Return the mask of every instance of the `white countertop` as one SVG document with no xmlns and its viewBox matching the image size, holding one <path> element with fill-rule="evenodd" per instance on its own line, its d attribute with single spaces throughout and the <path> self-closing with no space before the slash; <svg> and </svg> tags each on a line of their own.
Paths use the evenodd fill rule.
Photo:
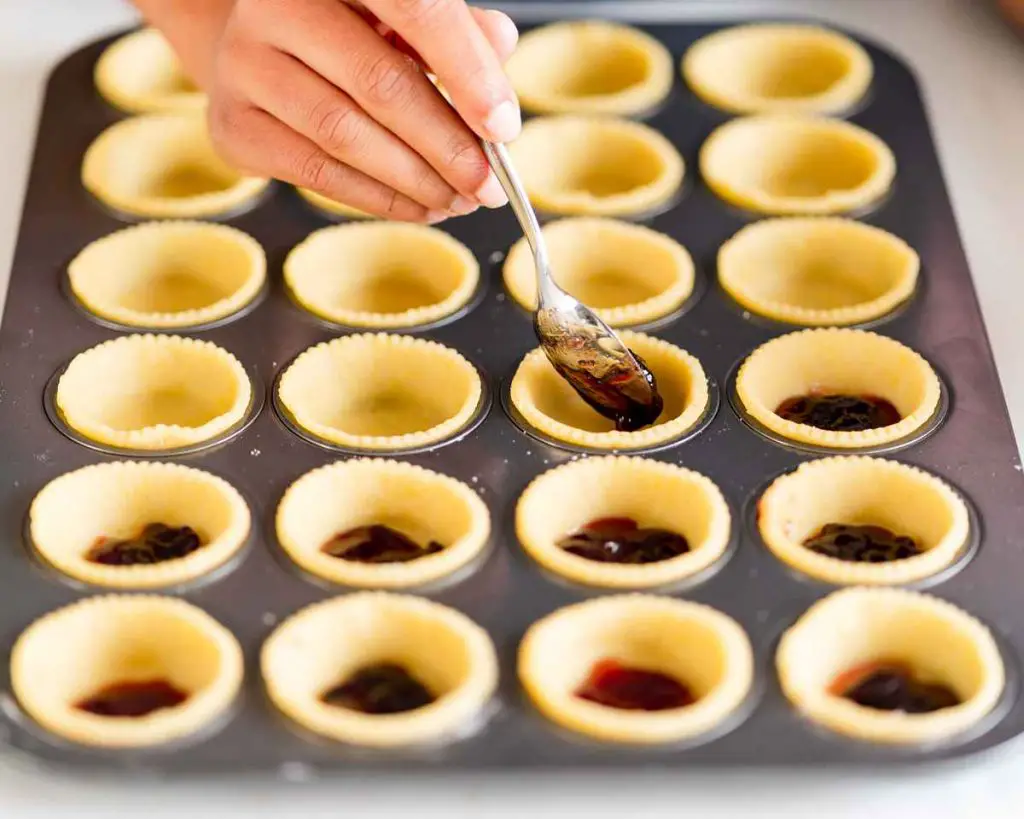
<svg viewBox="0 0 1024 819">
<path fill-rule="evenodd" d="M 36 768 L 0 753 L 0 817 L 109 816 L 121 810 L 148 817 L 210 816 L 282 817 L 411 815 L 417 819 L 492 816 L 559 816 L 576 813 L 590 817 L 700 816 L 816 817 L 984 817 L 1021 816 L 1024 803 L 1024 743 L 1023 739 L 965 762 L 886 774 L 750 772 L 540 776 L 336 779 L 291 784 L 280 781 L 133 784 L 81 779 Z M 1024 48 L 991 13 L 988 0 L 706 0 L 659 3 L 627 0 L 633 17 L 718 18 L 747 15 L 815 14 L 889 44 L 917 67 L 931 111 L 942 160 L 1016 429 L 1024 431 L 1024 310 Z M 77 46 L 133 21 L 133 11 L 121 0 L 0 0 L 0 292 L 3 301 L 45 78 L 52 65 Z"/>
</svg>

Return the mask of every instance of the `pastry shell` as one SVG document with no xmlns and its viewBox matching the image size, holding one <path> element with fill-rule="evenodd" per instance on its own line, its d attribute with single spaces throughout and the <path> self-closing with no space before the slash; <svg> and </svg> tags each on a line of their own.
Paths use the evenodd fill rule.
<svg viewBox="0 0 1024 819">
<path fill-rule="evenodd" d="M 758 506 L 758 526 L 762 539 L 777 558 L 799 571 L 822 581 L 844 585 L 892 585 L 920 581 L 947 568 L 963 552 L 969 532 L 970 518 L 963 499 L 943 481 L 915 467 L 876 457 L 829 457 L 801 464 L 796 470 L 776 479 L 761 497 Z M 813 552 L 803 543 L 829 523 L 882 526 L 897 534 L 911 536 L 923 550 L 920 555 L 884 563 L 851 562 Z"/>
<path fill-rule="evenodd" d="M 138 334 L 118 337 L 102 343 L 76 356 L 59 377 L 55 397 L 56 408 L 70 429 L 97 443 L 130 450 L 157 451 L 199 445 L 224 436 L 243 421 L 254 397 L 251 383 L 241 363 L 230 353 L 210 342 L 177 336 Z"/>
<path fill-rule="evenodd" d="M 515 520 L 516 534 L 525 551 L 544 568 L 570 580 L 601 588 L 636 589 L 665 585 L 688 578 L 710 567 L 724 555 L 729 542 L 731 523 L 729 507 L 717 486 L 705 476 L 673 464 L 633 457 L 593 457 L 563 464 L 540 475 L 526 488 L 517 503 Z M 561 539 L 596 519 L 625 517 L 635 520 L 640 526 L 666 529 L 686 537 L 690 550 L 682 555 L 654 563 L 631 565 L 596 562 L 568 552 L 557 544 Z"/>
<path fill-rule="evenodd" d="M 684 178 L 684 162 L 675 147 L 660 133 L 640 123 L 598 116 L 588 117 L 566 115 L 536 118 L 525 122 L 521 135 L 508 146 L 534 207 L 553 214 L 620 216 L 647 213 L 664 205 L 678 192 Z"/>
<path fill-rule="evenodd" d="M 127 326 L 155 328 L 186 328 L 211 323 L 235 314 L 253 301 L 266 282 L 266 259 L 262 247 L 249 235 L 229 226 L 201 222 L 176 221 L 145 223 L 125 228 L 88 244 L 68 265 L 70 289 L 82 305 L 98 317 Z"/>
<path fill-rule="evenodd" d="M 252 202 L 270 184 L 268 179 L 245 176 L 225 163 L 214 150 L 204 119 L 199 113 L 154 113 L 140 115 L 119 121 L 102 132 L 88 148 L 82 162 L 81 175 L 83 186 L 101 202 L 116 211 L 133 216 L 163 218 L 195 218 L 224 215 Z"/>
<path fill-rule="evenodd" d="M 1005 686 L 1005 673 L 1000 651 L 990 631 L 978 620 L 949 603 L 928 595 L 899 589 L 851 588 L 837 591 L 816 603 L 782 636 L 775 660 L 784 694 L 797 709 L 814 722 L 833 731 L 858 739 L 887 744 L 923 744 L 947 741 L 978 725 L 998 704 Z M 902 661 L 927 679 L 952 687 L 963 701 L 957 706 L 921 714 L 867 708 L 827 690 L 839 674 L 868 662 Z"/>
<path fill-rule="evenodd" d="M 749 639 L 738 623 L 721 612 L 700 603 L 636 594 L 597 598 L 560 609 L 532 625 L 521 642 L 518 655 L 518 678 L 538 710 L 548 719 L 565 728 L 604 741 L 642 745 L 668 743 L 699 737 L 722 727 L 749 696 L 753 680 L 753 656 Z M 616 709 L 579 698 L 574 694 L 598 660 L 613 659 L 626 665 L 667 674 L 685 684 L 696 697 L 695 703 L 681 708 L 650 712 Z"/>
<path fill-rule="evenodd" d="M 362 459 L 332 463 L 304 474 L 286 490 L 276 513 L 276 536 L 287 555 L 304 570 L 331 582 L 354 587 L 393 589 L 411 587 L 447 577 L 479 556 L 487 543 L 491 528 L 489 511 L 477 493 L 461 481 L 421 467 L 390 460 Z M 423 545 L 433 540 L 443 545 L 445 550 L 406 562 L 362 563 L 334 557 L 322 551 L 323 545 L 337 533 L 368 525 L 387 525 Z"/>
<path fill-rule="evenodd" d="M 301 429 L 325 442 L 354 449 L 383 451 L 420 448 L 446 440 L 458 434 L 477 414 L 483 397 L 483 384 L 475 367 L 455 350 L 430 340 L 381 333 L 349 335 L 316 345 L 299 355 L 283 373 L 278 383 L 278 396 L 284 409 Z"/>
<path fill-rule="evenodd" d="M 471 299 L 479 283 L 479 266 L 473 254 L 465 245 L 438 229 L 416 224 L 392 222 L 371 222 L 335 225 L 314 232 L 293 249 L 284 262 L 284 278 L 298 304 L 323 319 L 347 326 L 379 328 L 402 328 L 432 323 L 455 313 Z"/>
<path fill-rule="evenodd" d="M 341 216 L 351 219 L 375 219 L 373 215 L 359 209 L 334 200 L 327 196 L 306 188 L 297 187 L 296 191 L 309 205 L 316 209 L 327 213 L 333 216 Z"/>
<path fill-rule="evenodd" d="M 744 227 L 721 247 L 718 254 L 718 276 L 721 287 L 745 309 L 775 320 L 809 326 L 835 326 L 856 324 L 875 320 L 891 312 L 913 294 L 921 265 L 918 255 L 906 242 L 882 229 L 847 219 L 828 217 L 766 219 Z"/>
<path fill-rule="evenodd" d="M 632 223 L 596 217 L 574 217 L 545 224 L 543 231 L 556 283 L 593 310 L 603 320 L 612 326 L 633 325 L 657 320 L 679 308 L 693 292 L 695 274 L 693 261 L 687 250 L 668 236 Z M 532 253 L 525 238 L 517 241 L 510 250 L 503 268 L 505 287 L 518 304 L 532 312 L 537 306 L 536 273 Z"/>
<path fill-rule="evenodd" d="M 662 413 L 653 425 L 631 432 L 614 430 L 614 422 L 593 410 L 555 370 L 542 348 L 536 348 L 526 355 L 518 367 L 509 387 L 509 400 L 525 423 L 543 435 L 568 444 L 596 450 L 628 450 L 648 448 L 668 443 L 681 437 L 694 428 L 706 413 L 710 398 L 707 378 L 699 361 L 687 352 L 662 340 L 633 331 L 623 330 L 618 335 L 626 345 L 643 359 L 654 375 L 665 405 Z"/>
<path fill-rule="evenodd" d="M 872 80 L 873 66 L 867 51 L 849 37 L 817 25 L 762 23 L 730 27 L 702 38 L 687 51 L 682 62 L 683 77 L 695 94 L 709 104 L 732 113 L 839 113 L 852 107 L 863 97 Z"/>
<path fill-rule="evenodd" d="M 750 417 L 773 433 L 795 442 L 836 449 L 860 449 L 892 444 L 920 431 L 937 413 L 941 396 L 940 381 L 931 366 L 916 352 L 891 338 L 867 331 L 847 328 L 820 328 L 799 331 L 775 338 L 755 350 L 740 367 L 736 379 L 736 393 L 740 404 Z M 889 426 L 859 431 L 832 431 L 785 419 L 775 413 L 775 409 L 785 400 L 813 392 L 876 396 L 890 402 L 901 415 L 901 420 Z"/>
<path fill-rule="evenodd" d="M 699 165 L 705 182 L 716 195 L 734 205 L 764 214 L 815 215 L 834 214 L 859 210 L 874 204 L 888 192 L 896 175 L 896 161 L 889 147 L 875 135 L 851 123 L 822 117 L 790 115 L 756 115 L 733 120 L 715 129 L 699 152 Z"/>
<path fill-rule="evenodd" d="M 568 113 L 605 114 L 626 116 L 644 113 L 659 105 L 670 92 L 673 80 L 673 63 L 670 53 L 659 41 L 633 27 L 605 21 L 587 20 L 555 23 L 540 27 L 524 34 L 506 65 L 507 72 L 523 108 L 534 113 Z"/>
<path fill-rule="evenodd" d="M 435 743 L 455 739 L 478 727 L 498 683 L 498 666 L 495 648 L 486 632 L 460 612 L 427 599 L 382 592 L 359 592 L 313 604 L 290 617 L 271 634 L 261 650 L 261 669 L 269 698 L 281 712 L 308 730 L 337 741 L 360 746 L 393 747 Z M 380 663 L 396 663 L 405 667 L 437 697 L 433 703 L 411 711 L 393 714 L 367 714 L 321 702 L 322 693 L 365 666 Z"/>
<path fill-rule="evenodd" d="M 126 748 L 152 746 L 186 738 L 211 727 L 228 711 L 239 691 L 243 678 L 242 648 L 228 630 L 199 608 L 182 600 L 166 597 L 130 595 L 113 595 L 87 598 L 41 617 L 21 633 L 10 655 L 11 687 L 23 711 L 50 733 L 79 744 L 111 748 Z M 189 695 L 184 703 L 135 718 L 109 718 L 78 709 L 75 704 L 106 686 L 122 682 L 147 680 L 161 677 Z"/>
</svg>

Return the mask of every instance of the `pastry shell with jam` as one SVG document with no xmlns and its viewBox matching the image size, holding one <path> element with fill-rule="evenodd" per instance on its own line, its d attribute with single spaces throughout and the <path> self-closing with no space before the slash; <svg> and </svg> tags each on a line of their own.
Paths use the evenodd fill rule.
<svg viewBox="0 0 1024 819">
<path fill-rule="evenodd" d="M 546 718 L 566 729 L 608 742 L 643 745 L 669 743 L 698 737 L 723 726 L 747 698 L 753 683 L 753 656 L 750 641 L 741 626 L 723 613 L 699 603 L 654 596 L 632 594 L 597 598 L 564 607 L 536 622 L 527 630 L 518 651 L 518 672 L 521 683 L 536 707 Z M 617 709 L 579 698 L 575 693 L 596 663 L 607 659 L 672 677 L 690 689 L 696 701 L 684 707 L 655 711 Z"/>
<path fill-rule="evenodd" d="M 203 444 L 226 435 L 243 421 L 253 399 L 252 385 L 241 363 L 230 353 L 210 342 L 177 336 L 147 334 L 122 336 L 102 343 L 76 356 L 59 377 L 55 397 L 56 407 L 65 423 L 74 431 L 97 443 L 129 450 L 160 451 Z"/>
<path fill-rule="evenodd" d="M 525 551 L 544 568 L 570 580 L 597 587 L 625 589 L 651 588 L 676 582 L 705 570 L 722 557 L 728 545 L 731 527 L 730 509 L 717 486 L 705 476 L 676 465 L 635 457 L 605 456 L 578 460 L 553 468 L 533 480 L 517 502 L 515 521 L 516 534 Z M 658 562 L 632 565 L 598 562 L 567 552 L 558 541 L 592 521 L 610 518 L 629 518 L 643 527 L 663 529 L 685 537 L 690 551 Z"/>
<path fill-rule="evenodd" d="M 203 109 L 207 102 L 206 95 L 201 92 L 184 72 L 174 51 L 161 33 L 155 28 L 144 28 L 119 38 L 106 48 L 95 65 L 94 80 L 97 90 L 108 102 L 123 111 L 134 113 L 165 111 L 197 111 Z"/>
<path fill-rule="evenodd" d="M 800 24 L 758 23 L 726 28 L 700 39 L 685 54 L 682 65 L 684 79 L 696 95 L 709 104 L 732 113 L 838 113 L 850 108 L 862 99 L 872 80 L 873 68 L 871 58 L 863 48 L 849 37 L 819 26 Z"/>
<path fill-rule="evenodd" d="M 521 361 L 511 382 L 509 395 L 511 403 L 527 425 L 546 436 L 573 445 L 596 450 L 627 450 L 648 448 L 668 443 L 692 430 L 706 413 L 709 401 L 709 390 L 706 376 L 700 362 L 687 352 L 660 339 L 624 329 L 618 334 L 624 344 L 642 358 L 655 376 L 660 394 L 664 400 L 664 409 L 653 425 L 631 432 L 615 430 L 614 422 L 593 410 L 556 371 L 541 348 L 534 349 Z"/>
<path fill-rule="evenodd" d="M 498 684 L 498 664 L 495 648 L 487 633 L 462 613 L 427 599 L 385 592 L 357 592 L 311 605 L 288 618 L 267 639 L 261 651 L 261 670 L 269 698 L 281 712 L 307 730 L 336 741 L 359 746 L 396 747 L 437 743 L 458 738 L 478 727 Z M 322 702 L 323 693 L 362 668 L 379 663 L 397 664 L 407 669 L 437 698 L 429 704 L 404 713 L 370 714 Z"/>
<path fill-rule="evenodd" d="M 350 219 L 375 219 L 375 216 L 352 206 L 336 201 L 325 195 L 306 188 L 296 187 L 297 193 L 313 208 L 333 216 L 341 216 Z"/>
<path fill-rule="evenodd" d="M 523 109 L 536 113 L 578 113 L 628 116 L 645 113 L 660 104 L 670 92 L 673 80 L 673 63 L 670 53 L 661 43 L 638 29 L 623 24 L 594 20 L 557 22 L 524 33 L 505 67 Z"/>
<path fill-rule="evenodd" d="M 775 556 L 797 570 L 822 581 L 846 585 L 894 585 L 922 580 L 947 568 L 963 551 L 969 532 L 969 515 L 964 501 L 946 483 L 918 468 L 885 459 L 860 456 L 839 456 L 808 462 L 773 481 L 758 503 L 758 527 L 763 540 Z M 883 527 L 896 534 L 914 538 L 922 553 L 884 563 L 852 562 L 814 552 L 803 544 L 829 523 Z"/>
<path fill-rule="evenodd" d="M 10 655 L 11 688 L 21 708 L 36 722 L 55 736 L 83 745 L 113 748 L 149 747 L 189 737 L 215 726 L 235 701 L 243 680 L 243 653 L 237 641 L 226 628 L 196 606 L 176 598 L 133 595 L 113 595 L 88 598 L 52 612 L 35 621 L 19 637 Z M 148 681 L 163 679 L 188 696 L 183 703 L 134 718 L 113 718 L 78 709 L 76 704 L 112 684 Z"/>
<path fill-rule="evenodd" d="M 889 191 L 896 174 L 896 162 L 892 152 L 880 138 L 860 127 L 841 120 L 822 117 L 779 114 L 743 117 L 729 121 L 714 131 L 705 142 L 699 153 L 699 164 L 704 181 L 716 195 L 733 205 L 760 213 L 783 215 L 824 215 L 854 211 L 873 205 Z"/>
<path fill-rule="evenodd" d="M 334 225 L 314 232 L 295 247 L 286 258 L 283 268 L 285 282 L 298 303 L 313 314 L 329 321 L 348 326 L 378 328 L 402 328 L 432 323 L 451 315 L 464 307 L 472 297 L 479 283 L 479 266 L 473 254 L 465 245 L 438 229 L 421 225 L 395 222 L 371 222 L 367 223 Z"/>
<path fill-rule="evenodd" d="M 775 663 L 784 694 L 803 715 L 823 727 L 854 738 L 885 744 L 923 744 L 947 741 L 978 725 L 998 704 L 1005 686 L 1005 673 L 1000 651 L 989 629 L 972 616 L 940 598 L 906 590 L 856 587 L 837 591 L 812 605 L 781 638 Z M 863 706 L 829 690 L 835 680 L 850 669 L 880 661 L 904 663 L 925 681 L 940 683 L 951 688 L 961 700 L 960 704 L 927 713 L 881 710 Z"/>
<path fill-rule="evenodd" d="M 891 444 L 919 432 L 938 410 L 941 393 L 939 379 L 929 364 L 916 352 L 891 338 L 867 331 L 845 328 L 819 328 L 798 331 L 775 338 L 755 350 L 740 367 L 736 379 L 736 392 L 739 402 L 751 418 L 772 432 L 794 442 L 836 449 L 860 449 Z M 823 429 L 786 419 L 776 413 L 776 409 L 787 399 L 814 393 L 876 396 L 891 403 L 899 413 L 901 420 L 888 426 L 852 431 Z"/>
<path fill-rule="evenodd" d="M 332 463 L 304 474 L 285 491 L 276 514 L 276 536 L 287 555 L 304 570 L 333 583 L 366 588 L 406 588 L 445 578 L 479 557 L 487 542 L 491 529 L 488 509 L 475 491 L 458 480 L 418 466 L 390 460 L 362 459 Z M 440 542 L 444 550 L 405 562 L 365 563 L 335 557 L 323 551 L 324 544 L 337 534 L 370 525 L 385 525 L 421 544 Z"/>
<path fill-rule="evenodd" d="M 145 223 L 128 227 L 90 243 L 68 265 L 70 289 L 82 305 L 98 317 L 129 326 L 155 328 L 185 328 L 210 323 L 233 315 L 252 302 L 266 282 L 266 259 L 263 249 L 254 238 L 232 227 L 210 223 L 175 221 Z"/>
<path fill-rule="evenodd" d="M 654 321 L 679 308 L 693 292 L 695 271 L 692 258 L 684 247 L 666 235 L 632 223 L 596 217 L 574 217 L 551 222 L 542 228 L 556 283 L 589 307 L 606 323 L 617 327 Z M 512 298 L 525 309 L 533 311 L 537 308 L 536 272 L 532 253 L 525 238 L 517 241 L 508 253 L 503 269 L 504 284 Z"/>
</svg>

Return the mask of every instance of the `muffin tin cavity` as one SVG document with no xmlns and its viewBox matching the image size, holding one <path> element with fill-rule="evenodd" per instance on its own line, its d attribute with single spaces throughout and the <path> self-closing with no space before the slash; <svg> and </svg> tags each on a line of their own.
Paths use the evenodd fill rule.
<svg viewBox="0 0 1024 819">
<path fill-rule="evenodd" d="M 184 72 L 175 53 L 161 33 L 153 28 L 145 28 L 120 38 L 107 48 L 96 63 L 94 77 L 97 90 L 109 103 L 126 112 L 137 113 L 163 111 L 199 111 L 206 105 L 206 97 Z"/>
</svg>

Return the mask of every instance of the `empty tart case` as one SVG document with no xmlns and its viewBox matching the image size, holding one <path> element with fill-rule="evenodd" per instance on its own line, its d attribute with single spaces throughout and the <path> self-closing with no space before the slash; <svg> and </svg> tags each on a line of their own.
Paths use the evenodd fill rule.
<svg viewBox="0 0 1024 819">
<path fill-rule="evenodd" d="M 157 451 L 195 446 L 221 438 L 243 421 L 253 401 L 252 385 L 241 363 L 230 353 L 210 342 L 177 336 L 138 334 L 114 338 L 77 355 L 59 377 L 55 394 L 55 406 L 64 423 L 75 432 L 96 443 L 128 450 Z"/>
<path fill-rule="evenodd" d="M 186 739 L 215 727 L 236 699 L 243 679 L 243 650 L 229 631 L 206 613 L 181 599 L 151 596 L 125 595 L 92 597 L 47 614 L 28 627 L 17 640 L 10 655 L 11 686 L 19 705 L 32 719 L 55 736 L 84 745 L 111 748 L 137 748 Z M 139 716 L 109 716 L 84 709 L 80 705 L 115 686 L 169 686 L 181 701 Z"/>
<path fill-rule="evenodd" d="M 852 220 L 832 217 L 787 218 L 765 219 L 742 228 L 720 248 L 718 255 L 718 278 L 723 289 L 745 309 L 774 320 L 809 326 L 835 326 L 857 324 L 876 320 L 893 311 L 914 293 L 920 266 L 918 254 L 901 239 L 881 229 Z"/>
<path fill-rule="evenodd" d="M 674 146 L 657 131 L 639 123 L 600 116 L 587 117 L 566 115 L 531 119 L 524 124 L 521 134 L 509 147 L 528 195 L 536 208 L 553 214 L 615 216 L 646 214 L 663 206 L 677 194 L 684 178 L 684 162 Z"/>
<path fill-rule="evenodd" d="M 139 217 L 176 218 L 198 218 L 229 214 L 254 201 L 269 184 L 269 180 L 245 176 L 224 162 L 214 150 L 203 116 L 197 113 L 154 113 L 136 116 L 118 122 L 104 130 L 87 149 L 82 163 L 81 176 L 84 187 L 103 204 L 121 213 Z"/>
<path fill-rule="evenodd" d="M 797 469 L 776 479 L 761 497 L 757 509 L 758 530 L 770 551 L 789 566 L 818 580 L 841 585 L 895 585 L 923 580 L 946 569 L 963 553 L 969 533 L 970 517 L 963 499 L 944 482 L 916 467 L 878 458 L 846 456 L 825 458 L 801 464 Z M 806 544 L 829 525 L 881 527 L 894 535 L 912 538 L 919 553 L 882 562 L 864 562 L 844 559 L 812 550 Z"/>
<path fill-rule="evenodd" d="M 287 488 L 276 513 L 276 533 L 283 550 L 301 568 L 322 579 L 347 586 L 371 588 L 407 588 L 446 578 L 475 559 L 484 549 L 490 533 L 490 515 L 479 495 L 464 483 L 425 468 L 389 460 L 358 459 L 330 464 L 306 473 Z M 436 542 L 442 549 L 407 561 L 363 562 L 330 555 L 324 546 L 335 537 L 362 527 L 385 526 L 413 540 L 420 547 Z"/>
<path fill-rule="evenodd" d="M 249 508 L 239 493 L 226 481 L 205 471 L 175 464 L 154 462 L 108 462 L 87 466 L 64 474 L 48 483 L 35 497 L 29 511 L 29 533 L 32 546 L 45 561 L 71 579 L 106 587 L 129 589 L 148 589 L 180 584 L 204 578 L 236 555 L 244 545 L 252 525 Z M 91 559 L 91 551 L 105 543 L 141 537 L 146 527 L 157 523 L 172 528 L 189 527 L 198 539 L 198 548 L 182 556 L 149 563 L 110 565 Z"/>
<path fill-rule="evenodd" d="M 426 339 L 380 333 L 350 335 L 319 344 L 300 354 L 281 375 L 276 392 L 282 408 L 299 429 L 325 443 L 358 450 L 404 450 L 429 446 L 453 438 L 473 420 L 483 402 L 483 384 L 475 366 L 453 349 Z"/>
<path fill-rule="evenodd" d="M 375 328 L 402 328 L 432 323 L 452 315 L 465 306 L 477 290 L 480 274 L 476 258 L 466 246 L 442 231 L 426 226 L 393 222 L 371 222 L 330 226 L 314 232 L 293 249 L 284 262 L 284 279 L 296 301 L 312 313 L 326 320 L 347 326 Z"/>
<path fill-rule="evenodd" d="M 896 161 L 891 151 L 883 141 L 863 128 L 841 120 L 821 117 L 792 115 L 758 115 L 733 119 L 715 130 L 700 149 L 699 164 L 705 182 L 716 195 L 733 205 L 760 213 L 782 215 L 824 215 L 855 211 L 873 205 L 889 191 L 896 174 Z"/>
<path fill-rule="evenodd" d="M 753 656 L 750 641 L 740 625 L 726 615 L 706 605 L 675 599 L 635 594 L 597 598 L 560 609 L 530 626 L 519 647 L 517 672 L 522 685 L 538 710 L 548 719 L 562 727 L 602 741 L 641 745 L 661 744 L 700 738 L 726 726 L 747 698 L 753 685 Z M 577 692 L 597 664 L 608 661 L 667 676 L 684 685 L 695 699 L 690 705 L 653 711 L 619 709 L 581 698 Z"/>
<path fill-rule="evenodd" d="M 948 602 L 924 594 L 900 589 L 852 588 L 835 592 L 812 605 L 781 638 L 775 659 L 783 692 L 795 708 L 818 725 L 850 737 L 882 744 L 930 744 L 949 741 L 979 725 L 998 703 L 1005 687 L 1005 673 L 1000 651 L 988 627 Z M 904 666 L 922 682 L 946 686 L 958 695 L 959 704 L 924 713 L 866 707 L 833 690 L 837 681 L 860 668 L 893 663 Z"/>
<path fill-rule="evenodd" d="M 891 338 L 867 331 L 847 328 L 817 328 L 794 332 L 773 339 L 756 349 L 740 367 L 736 375 L 735 392 L 740 406 L 750 418 L 772 433 L 793 442 L 835 449 L 858 449 L 891 445 L 921 431 L 938 412 L 941 396 L 940 381 L 931 366 L 916 352 Z M 831 395 L 888 402 L 900 418 L 893 423 L 866 429 L 842 430 L 823 428 L 785 418 L 778 413 L 784 402 L 801 398 L 825 397 Z"/>
<path fill-rule="evenodd" d="M 340 216 L 352 219 L 374 219 L 374 216 L 359 209 L 334 200 L 327 196 L 306 188 L 297 187 L 296 191 L 310 206 L 333 216 Z"/>
<path fill-rule="evenodd" d="M 688 578 L 710 567 L 723 556 L 729 543 L 731 524 L 729 508 L 719 488 L 705 476 L 676 465 L 633 457 L 594 457 L 557 466 L 534 479 L 517 502 L 515 520 L 516 534 L 525 551 L 544 568 L 572 581 L 603 588 L 636 589 L 666 585 Z M 631 564 L 595 561 L 572 553 L 559 545 L 561 539 L 597 520 L 628 519 L 643 527 L 665 530 L 684 537 L 689 550 L 679 555 L 654 562 Z"/>
<path fill-rule="evenodd" d="M 603 114 L 627 116 L 645 113 L 659 105 L 670 92 L 673 80 L 673 62 L 670 54 L 660 42 L 632 26 L 594 20 L 556 23 L 540 27 L 524 34 L 506 65 L 507 72 L 523 108 L 534 113 L 568 113 Z"/>
<path fill-rule="evenodd" d="M 176 221 L 146 223 L 125 228 L 88 244 L 68 265 L 68 274 L 71 291 L 84 308 L 100 318 L 126 326 L 153 328 L 187 328 L 216 322 L 238 313 L 256 298 L 266 282 L 266 259 L 262 247 L 250 236 L 230 226 L 201 222 Z"/>
<path fill-rule="evenodd" d="M 496 651 L 488 633 L 458 611 L 426 599 L 383 592 L 359 592 L 313 604 L 290 617 L 271 634 L 261 650 L 261 669 L 269 698 L 282 713 L 309 731 L 340 742 L 358 746 L 395 747 L 434 744 L 457 739 L 479 727 L 499 681 Z M 432 695 L 433 701 L 412 710 L 396 713 L 369 713 L 324 702 L 325 694 L 363 669 L 383 664 L 400 666 Z"/>
<path fill-rule="evenodd" d="M 106 48 L 95 65 L 94 80 L 97 90 L 109 103 L 126 112 L 137 113 L 164 111 L 198 111 L 205 107 L 207 99 L 184 72 L 173 49 L 157 29 L 143 28 L 118 39 Z"/>
<path fill-rule="evenodd" d="M 732 113 L 838 113 L 851 108 L 862 99 L 872 81 L 873 69 L 870 57 L 860 45 L 840 33 L 812 25 L 770 23 L 745 25 L 728 28 L 702 38 L 686 52 L 682 64 L 683 77 L 696 95 L 711 105 Z"/>
<path fill-rule="evenodd" d="M 687 352 L 665 341 L 633 331 L 623 330 L 618 334 L 624 344 L 642 358 L 655 376 L 664 404 L 663 411 L 653 425 L 631 432 L 615 430 L 614 422 L 593 410 L 556 371 L 541 348 L 534 349 L 521 361 L 510 384 L 509 397 L 512 406 L 528 426 L 545 436 L 560 442 L 588 449 L 609 450 L 628 450 L 649 448 L 665 444 L 682 437 L 694 428 L 707 413 L 710 397 L 707 378 L 699 361 Z"/>
<path fill-rule="evenodd" d="M 655 321 L 680 308 L 693 292 L 695 272 L 691 256 L 684 247 L 669 237 L 645 227 L 622 221 L 592 217 L 576 217 L 550 222 L 542 228 L 556 282 L 571 295 L 588 305 L 602 320 L 613 326 L 625 326 Z M 504 283 L 509 293 L 519 305 L 532 312 L 537 307 L 536 274 L 532 253 L 525 238 L 517 241 L 510 250 L 503 268 Z"/>
</svg>

